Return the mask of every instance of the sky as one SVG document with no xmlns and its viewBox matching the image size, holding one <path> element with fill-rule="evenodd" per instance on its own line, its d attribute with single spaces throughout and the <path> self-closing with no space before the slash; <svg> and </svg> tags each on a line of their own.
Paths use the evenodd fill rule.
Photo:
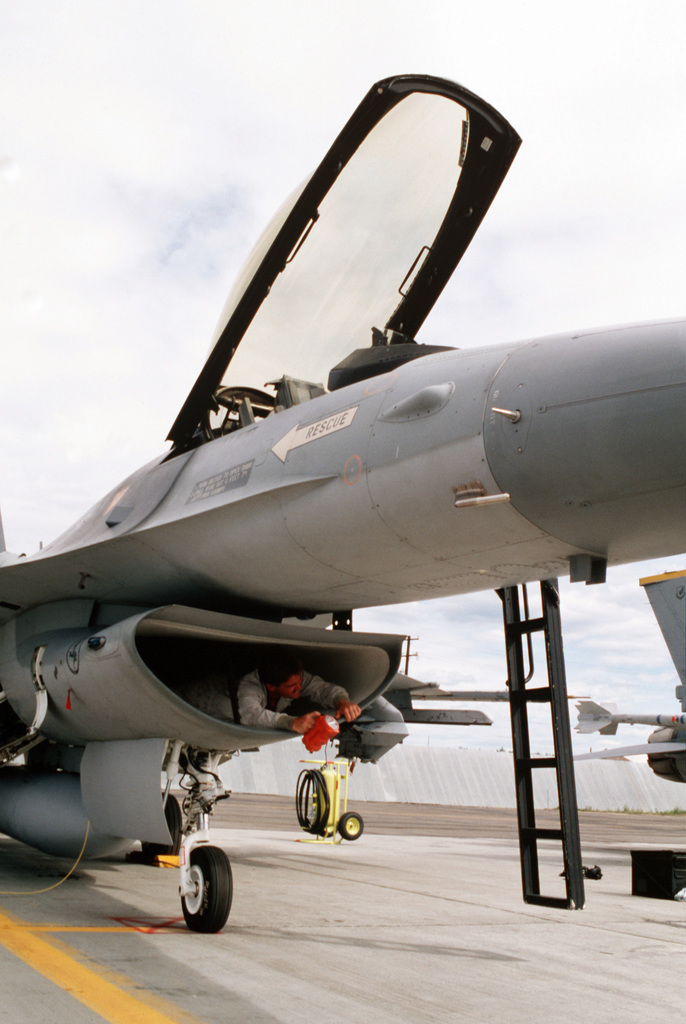
<svg viewBox="0 0 686 1024">
<path fill-rule="evenodd" d="M 485 0 L 469 5 L 453 0 L 374 0 L 233 3 L 229 0 L 61 0 L 0 1 L 0 317 L 0 501 L 8 550 L 31 552 L 60 533 L 121 479 L 164 450 L 164 438 L 200 369 L 232 280 L 273 210 L 314 167 L 372 82 L 397 73 L 428 73 L 457 80 L 501 110 L 524 142 L 496 201 L 418 340 L 467 348 L 587 327 L 684 315 L 686 138 L 684 134 L 686 9 L 682 1 L 582 0 L 573 5 L 553 5 L 547 0 Z M 674 670 L 638 578 L 685 567 L 683 556 L 611 570 L 606 586 L 560 585 L 569 691 L 640 713 L 676 711 Z M 410 674 L 457 688 L 503 688 L 505 674 L 500 601 L 490 592 L 454 599 L 358 612 L 355 626 L 417 636 Z M 459 730 L 461 746 L 509 747 L 507 708 L 490 705 L 493 728 Z M 614 742 L 637 742 L 651 730 L 631 726 Z M 582 749 L 611 742 L 588 736 L 574 740 Z"/>
</svg>

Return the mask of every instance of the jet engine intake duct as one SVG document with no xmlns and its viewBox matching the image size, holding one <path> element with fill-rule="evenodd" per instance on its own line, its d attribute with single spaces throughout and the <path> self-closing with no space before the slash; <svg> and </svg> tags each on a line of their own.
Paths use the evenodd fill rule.
<svg viewBox="0 0 686 1024">
<path fill-rule="evenodd" d="M 227 752 L 284 739 L 283 731 L 250 729 L 233 721 L 231 694 L 242 676 L 256 667 L 269 645 L 288 646 L 300 657 L 308 670 L 346 688 L 353 700 L 363 706 L 372 703 L 394 676 L 401 658 L 402 637 L 332 631 L 311 627 L 258 621 L 180 606 L 169 606 L 138 614 L 104 627 L 53 628 L 60 622 L 53 606 L 45 606 L 12 620 L 0 630 L 0 673 L 8 699 L 23 722 L 30 723 L 34 718 L 36 702 L 32 665 L 36 664 L 35 650 L 40 650 L 41 678 L 48 696 L 47 710 L 39 732 L 50 739 L 70 745 L 161 739 L 176 740 L 201 749 Z M 72 609 L 65 603 L 65 619 L 73 621 Z"/>
</svg>

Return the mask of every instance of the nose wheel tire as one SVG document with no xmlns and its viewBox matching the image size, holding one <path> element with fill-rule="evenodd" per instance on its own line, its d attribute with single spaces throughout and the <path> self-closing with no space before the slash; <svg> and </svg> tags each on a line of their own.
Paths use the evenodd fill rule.
<svg viewBox="0 0 686 1024">
<path fill-rule="evenodd" d="M 357 839 L 362 835 L 364 828 L 363 820 L 360 815 L 354 812 L 348 812 L 339 819 L 338 826 L 338 831 L 341 838 L 349 841 L 353 841 Z"/>
<path fill-rule="evenodd" d="M 221 849 L 211 846 L 197 846 L 190 853 L 190 874 L 193 891 L 181 897 L 183 914 L 188 928 L 196 932 L 209 933 L 218 932 L 224 925 L 229 915 L 232 899 L 232 874 L 228 857 Z"/>
</svg>

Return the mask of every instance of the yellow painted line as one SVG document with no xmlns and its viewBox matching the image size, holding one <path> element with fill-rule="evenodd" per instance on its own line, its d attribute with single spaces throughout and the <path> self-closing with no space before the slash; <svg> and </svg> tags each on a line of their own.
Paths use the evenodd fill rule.
<svg viewBox="0 0 686 1024">
<path fill-rule="evenodd" d="M 679 570 L 675 571 L 672 571 L 649 577 L 639 579 L 639 585 L 644 586 L 648 584 L 665 581 L 666 580 L 674 579 L 686 576 L 686 570 Z"/>
<path fill-rule="evenodd" d="M 105 933 L 121 933 L 134 934 L 136 930 L 125 926 L 71 926 L 56 924 L 32 924 L 17 922 L 14 927 L 18 929 L 22 929 L 29 932 L 37 933 L 46 932 L 50 933 L 59 932 L 82 932 Z M 2 925 L 0 922 L 0 936 L 2 933 Z"/>
<path fill-rule="evenodd" d="M 24 922 L 17 919 L 13 927 L 33 932 L 83 932 L 131 934 L 135 933 L 152 934 L 187 934 L 186 928 L 179 925 L 180 919 L 173 918 L 166 920 L 162 920 L 158 923 L 145 919 L 117 919 L 123 923 L 107 926 L 89 926 L 67 925 L 59 923 L 47 923 L 39 924 Z"/>
<path fill-rule="evenodd" d="M 161 999 L 151 995 L 144 999 L 132 995 L 125 990 L 136 986 L 124 976 L 95 966 L 90 967 L 74 958 L 80 955 L 76 951 L 54 939 L 48 941 L 37 936 L 31 926 L 5 913 L 0 913 L 0 944 L 36 971 L 111 1024 L 203 1024 L 200 1020 Z"/>
</svg>

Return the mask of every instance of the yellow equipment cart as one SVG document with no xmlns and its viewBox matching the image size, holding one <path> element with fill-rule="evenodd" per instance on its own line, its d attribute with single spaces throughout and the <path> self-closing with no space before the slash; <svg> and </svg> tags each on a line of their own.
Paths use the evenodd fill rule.
<svg viewBox="0 0 686 1024">
<path fill-rule="evenodd" d="M 343 839 L 350 841 L 358 839 L 362 834 L 364 827 L 363 819 L 358 812 L 347 812 L 347 800 L 348 778 L 355 764 L 343 758 L 332 761 L 304 760 L 300 763 L 320 766 L 301 771 L 296 788 L 296 808 L 300 827 L 315 838 L 299 840 L 305 842 L 340 843 Z"/>
</svg>

